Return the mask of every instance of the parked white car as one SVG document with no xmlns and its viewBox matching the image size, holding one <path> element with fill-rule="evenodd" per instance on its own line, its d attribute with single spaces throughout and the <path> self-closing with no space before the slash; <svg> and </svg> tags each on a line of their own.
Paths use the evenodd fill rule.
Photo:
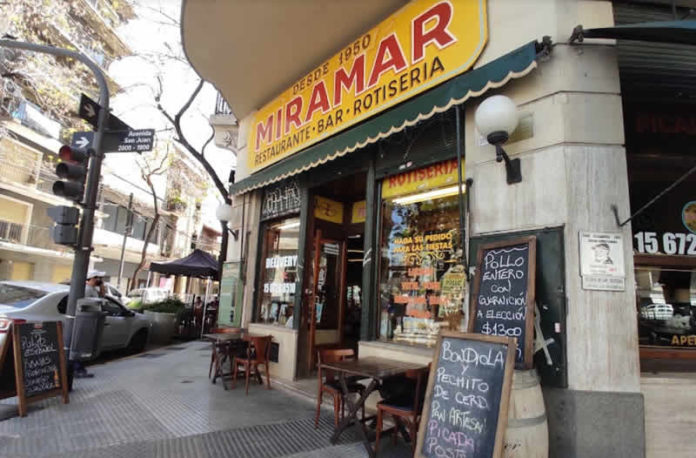
<svg viewBox="0 0 696 458">
<path fill-rule="evenodd" d="M 129 307 L 133 303 L 139 302 L 141 304 L 150 304 L 167 299 L 170 295 L 169 289 L 161 288 L 156 288 L 153 287 L 149 288 L 140 288 L 131 290 L 127 295 L 127 301 L 126 303 Z"/>
<path fill-rule="evenodd" d="M 65 327 L 65 314 L 69 289 L 68 285 L 23 281 L 0 281 L 0 339 L 4 339 L 9 320 L 42 321 L 62 321 Z M 108 295 L 104 298 L 108 301 L 102 306 L 102 311 L 106 312 L 105 325 L 102 336 L 101 351 L 109 350 L 126 349 L 133 352 L 142 351 L 146 345 L 151 324 L 143 315 L 127 309 L 114 297 Z"/>
</svg>

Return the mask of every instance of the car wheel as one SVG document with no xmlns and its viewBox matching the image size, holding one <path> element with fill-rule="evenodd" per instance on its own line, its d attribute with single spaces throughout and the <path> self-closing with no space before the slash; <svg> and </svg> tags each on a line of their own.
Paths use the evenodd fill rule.
<svg viewBox="0 0 696 458">
<path fill-rule="evenodd" d="M 146 330 L 140 330 L 132 337 L 128 345 L 127 350 L 130 353 L 138 353 L 142 352 L 145 348 L 147 341 L 147 337 L 148 335 Z"/>
</svg>

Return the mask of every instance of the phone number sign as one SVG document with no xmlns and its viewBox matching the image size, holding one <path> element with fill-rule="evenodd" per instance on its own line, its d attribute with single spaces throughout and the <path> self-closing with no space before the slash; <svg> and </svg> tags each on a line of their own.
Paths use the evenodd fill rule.
<svg viewBox="0 0 696 458">
<path fill-rule="evenodd" d="M 656 232 L 639 232 L 633 235 L 635 249 L 638 253 L 645 254 L 687 255 L 696 256 L 696 234 L 692 234 L 667 232 L 660 234 Z"/>
</svg>

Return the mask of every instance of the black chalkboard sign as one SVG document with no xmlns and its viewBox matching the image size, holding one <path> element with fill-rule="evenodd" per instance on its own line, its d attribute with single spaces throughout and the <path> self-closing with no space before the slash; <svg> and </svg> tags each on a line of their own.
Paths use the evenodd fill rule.
<svg viewBox="0 0 696 458">
<path fill-rule="evenodd" d="M 20 416 L 26 416 L 27 403 L 53 396 L 62 395 L 64 404 L 68 402 L 68 392 L 62 332 L 62 323 L 58 322 L 33 323 L 13 324 L 14 367 L 16 378 L 16 387 Z"/>
<path fill-rule="evenodd" d="M 518 340 L 515 358 L 515 367 L 521 369 L 530 369 L 533 363 L 532 355 L 535 290 L 536 250 L 536 238 L 532 236 L 483 245 L 479 247 L 472 299 L 472 306 L 468 331 L 495 336 L 514 337 Z"/>
<path fill-rule="evenodd" d="M 507 421 L 515 347 L 515 339 L 462 333 L 444 330 L 439 337 L 434 358 L 434 366 L 430 373 L 416 449 L 416 457 L 444 457 L 499 458 L 503 449 L 503 439 Z"/>
</svg>

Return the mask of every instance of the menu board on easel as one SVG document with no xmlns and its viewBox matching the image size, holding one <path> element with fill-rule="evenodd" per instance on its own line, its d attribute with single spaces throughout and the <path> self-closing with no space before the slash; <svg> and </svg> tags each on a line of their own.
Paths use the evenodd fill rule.
<svg viewBox="0 0 696 458">
<path fill-rule="evenodd" d="M 534 337 L 533 330 L 535 291 L 536 253 L 536 237 L 530 236 L 483 245 L 479 248 L 473 289 L 471 317 L 468 331 L 495 336 L 513 337 L 517 339 L 517 346 L 514 365 L 519 369 L 528 369 L 532 367 L 532 346 Z"/>
<path fill-rule="evenodd" d="M 18 396 L 18 407 L 20 416 L 26 416 L 28 403 L 55 396 L 62 396 L 63 403 L 69 403 L 65 355 L 63 347 L 62 323 L 58 322 L 33 323 L 13 324 L 0 351 L 0 398 Z"/>
<path fill-rule="evenodd" d="M 515 352 L 515 339 L 447 331 L 443 331 L 438 338 L 433 365 L 429 377 L 416 448 L 416 457 L 449 457 L 500 458 L 503 448 L 503 437 L 506 426 Z"/>
</svg>

